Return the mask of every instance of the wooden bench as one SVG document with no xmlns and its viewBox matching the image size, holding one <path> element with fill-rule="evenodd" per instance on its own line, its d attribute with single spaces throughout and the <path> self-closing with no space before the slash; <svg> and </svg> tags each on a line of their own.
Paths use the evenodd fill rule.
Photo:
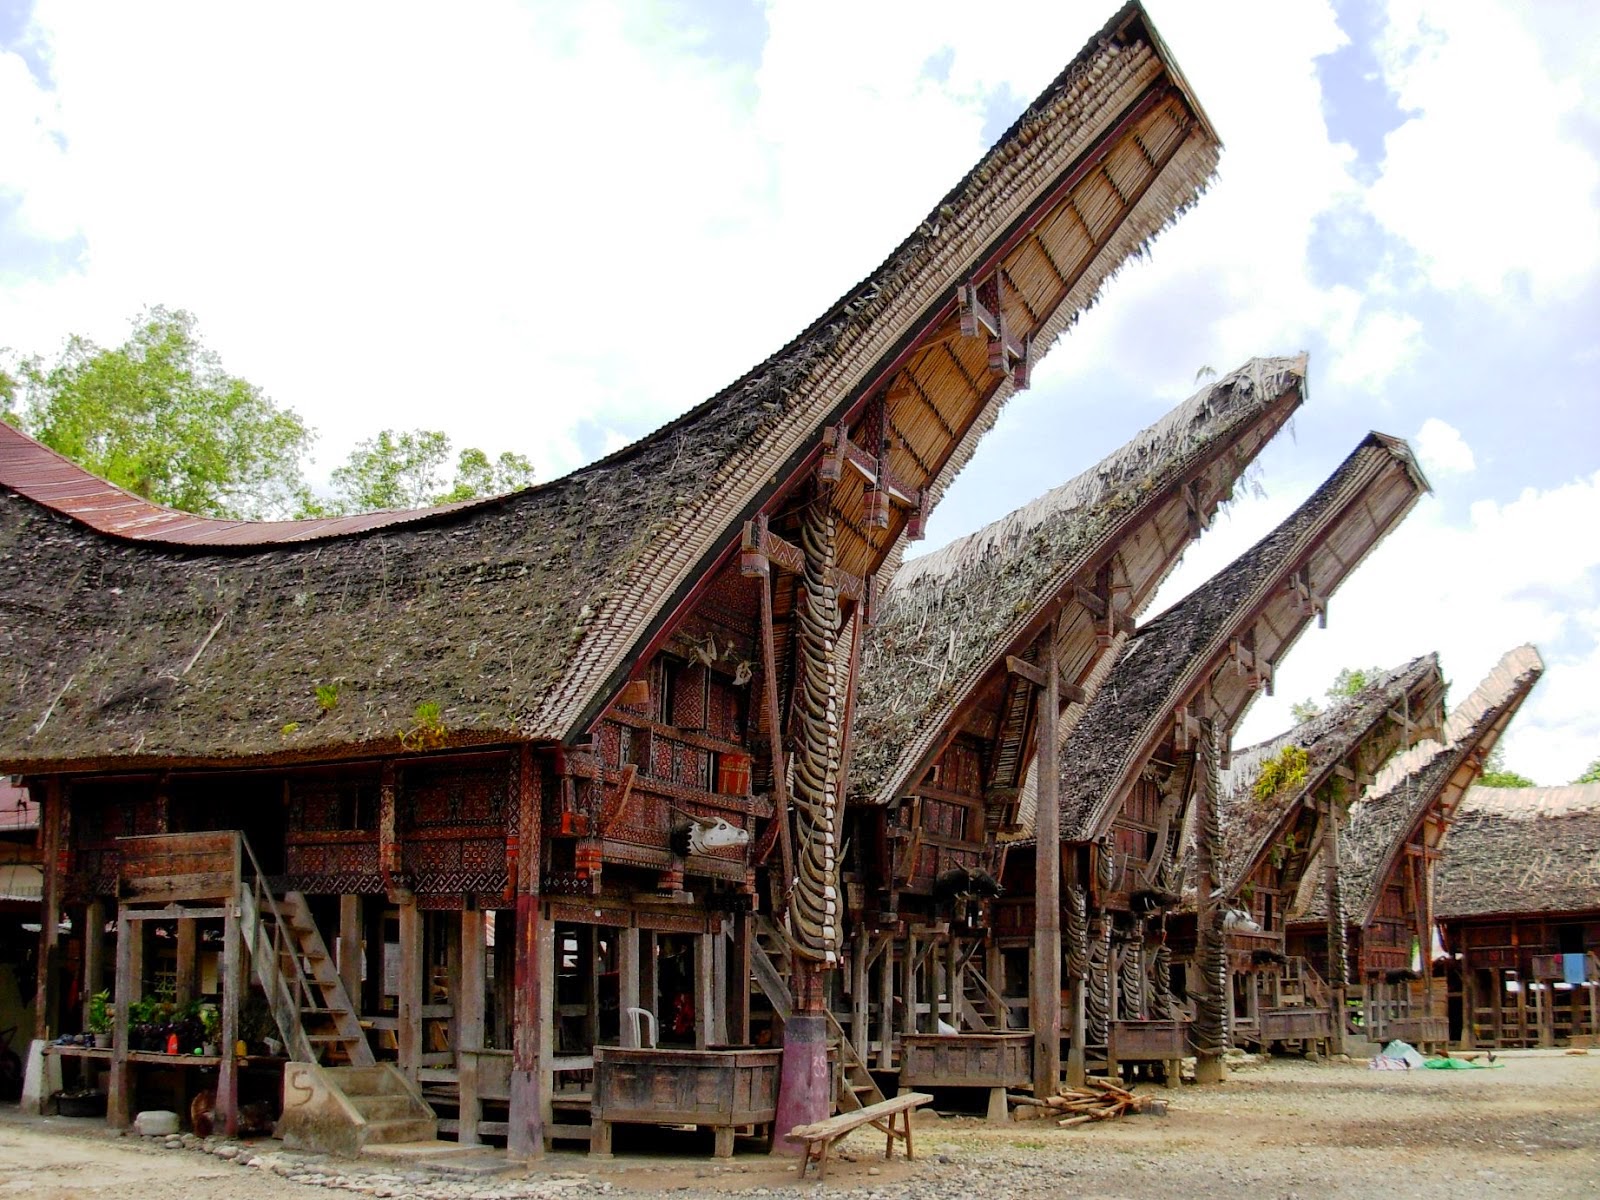
<svg viewBox="0 0 1600 1200">
<path fill-rule="evenodd" d="M 927 1093 L 909 1092 L 857 1110 L 842 1113 L 823 1121 L 795 1127 L 789 1134 L 791 1139 L 805 1142 L 806 1153 L 800 1174 L 802 1180 L 813 1162 L 817 1163 L 819 1180 L 825 1177 L 829 1153 L 834 1142 L 863 1125 L 870 1124 L 886 1133 L 886 1160 L 892 1157 L 895 1138 L 903 1139 L 908 1160 L 914 1158 L 911 1125 L 912 1110 L 932 1102 L 933 1096 Z M 895 1116 L 900 1116 L 901 1129 L 895 1129 Z"/>
</svg>

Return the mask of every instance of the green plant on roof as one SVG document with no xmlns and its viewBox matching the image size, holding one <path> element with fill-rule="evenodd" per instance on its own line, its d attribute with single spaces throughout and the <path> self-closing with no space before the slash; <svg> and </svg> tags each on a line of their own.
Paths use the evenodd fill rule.
<svg viewBox="0 0 1600 1200">
<path fill-rule="evenodd" d="M 400 735 L 401 745 L 408 749 L 422 749 L 443 745 L 446 731 L 440 706 L 436 702 L 428 701 L 419 704 L 415 710 L 413 727 Z"/>
<path fill-rule="evenodd" d="M 339 700 L 340 692 L 340 685 L 337 681 L 329 684 L 320 684 L 315 687 L 315 696 L 320 709 L 324 713 L 328 712 L 335 708 Z"/>
<path fill-rule="evenodd" d="M 1309 763 L 1307 752 L 1302 748 L 1291 744 L 1264 762 L 1252 790 L 1255 801 L 1259 804 L 1267 804 L 1284 791 L 1299 786 L 1308 777 Z"/>
</svg>

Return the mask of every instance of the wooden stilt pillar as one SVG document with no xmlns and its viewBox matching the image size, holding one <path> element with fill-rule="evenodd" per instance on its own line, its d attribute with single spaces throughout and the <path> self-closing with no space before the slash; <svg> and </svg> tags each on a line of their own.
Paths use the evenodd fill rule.
<svg viewBox="0 0 1600 1200">
<path fill-rule="evenodd" d="M 50 777 L 41 798 L 39 815 L 44 873 L 35 1006 L 35 1038 L 46 1041 L 60 1032 L 58 1007 L 60 986 L 59 931 L 61 912 L 61 834 L 64 817 L 64 790 L 59 777 Z"/>
<path fill-rule="evenodd" d="M 493 952 L 494 978 L 494 1018 L 493 1029 L 494 1047 L 508 1050 L 512 1045 L 512 1013 L 514 1008 L 513 993 L 515 974 L 515 951 L 516 943 L 515 910 L 497 909 L 494 913 L 494 930 L 495 934 Z"/>
<path fill-rule="evenodd" d="M 96 898 L 85 907 L 83 935 L 84 956 L 83 1013 L 83 1029 L 89 1029 L 88 1010 L 92 997 L 106 988 L 105 977 L 104 928 L 106 920 L 104 902 Z"/>
<path fill-rule="evenodd" d="M 422 1007 L 425 999 L 423 966 L 422 921 L 414 896 L 406 895 L 399 903 L 399 957 L 397 1042 L 399 1069 L 414 1083 L 418 1078 L 422 1049 Z"/>
<path fill-rule="evenodd" d="M 858 1056 L 862 1062 L 868 1061 L 871 1037 L 869 1025 L 869 974 L 868 961 L 871 939 L 865 931 L 859 930 L 855 933 L 851 964 L 852 1010 L 852 1023 L 851 1032 Z"/>
<path fill-rule="evenodd" d="M 461 915 L 459 934 L 460 971 L 453 996 L 457 1028 L 456 1056 L 459 1084 L 459 1114 L 458 1141 L 465 1146 L 479 1142 L 477 1125 L 480 1118 L 478 1073 L 476 1052 L 483 1049 L 485 1024 L 485 966 L 486 952 L 485 913 L 475 909 L 467 909 Z"/>
<path fill-rule="evenodd" d="M 711 945 L 712 967 L 711 975 L 712 1021 L 710 1036 L 713 1045 L 726 1045 L 733 1041 L 729 1032 L 729 1009 L 728 1005 L 730 985 L 729 980 L 728 941 L 719 922 L 716 932 L 707 936 Z"/>
<path fill-rule="evenodd" d="M 221 996 L 220 1012 L 221 1062 L 219 1069 L 215 1110 L 223 1133 L 230 1137 L 237 1136 L 239 1125 L 238 1062 L 234 1051 L 238 1039 L 239 1013 L 244 993 L 242 973 L 242 942 L 239 920 L 234 907 L 229 904 L 224 915 L 224 935 L 220 982 Z"/>
<path fill-rule="evenodd" d="M 107 1119 L 112 1128 L 127 1128 L 131 1121 L 131 1076 L 128 1057 L 130 1034 L 129 1010 L 134 1002 L 139 999 L 137 977 L 135 973 L 135 942 L 143 938 L 143 922 L 131 921 L 119 913 L 117 928 L 116 960 L 114 993 L 115 1023 L 111 1068 L 109 1073 Z"/>
<path fill-rule="evenodd" d="M 901 1021 L 901 1034 L 914 1034 L 918 1032 L 917 959 L 917 936 L 908 933 L 906 941 L 906 951 L 902 966 L 902 993 L 903 1007 Z"/>
<path fill-rule="evenodd" d="M 347 995 L 359 1016 L 361 1001 L 362 948 L 363 942 L 361 926 L 361 897 L 357 895 L 341 895 L 339 899 L 338 970 Z"/>
<path fill-rule="evenodd" d="M 508 1154 L 514 1158 L 526 1158 L 543 1154 L 548 1111 L 547 1054 L 551 1039 L 547 999 L 552 1001 L 555 970 L 553 929 L 540 910 L 542 815 L 537 777 L 534 772 L 531 747 L 523 746 L 520 753 L 518 797 L 518 826 L 520 842 L 517 868 L 514 953 L 515 959 L 511 1030 L 513 1057 L 509 1095 Z"/>
<path fill-rule="evenodd" d="M 179 919 L 176 923 L 176 948 L 175 1001 L 181 1007 L 191 1002 L 195 994 L 196 958 L 196 922 L 188 919 Z"/>
<path fill-rule="evenodd" d="M 1039 1099 L 1056 1094 L 1061 1078 L 1060 1039 L 1061 930 L 1059 776 L 1058 720 L 1060 716 L 1056 621 L 1045 630 L 1039 664 L 1046 683 L 1038 696 L 1035 730 L 1036 810 L 1034 971 L 1031 986 L 1030 1014 L 1034 1032 L 1034 1091 Z"/>
<path fill-rule="evenodd" d="M 463 1045 L 461 1038 L 464 1003 L 461 993 L 462 975 L 462 941 L 463 921 L 450 921 L 441 914 L 444 923 L 446 990 L 450 1006 L 449 1029 L 449 1044 L 453 1052 Z M 429 956 L 426 960 L 424 1001 L 428 1001 L 433 990 L 431 977 L 434 971 L 433 959 Z M 466 909 L 461 914 L 463 918 L 474 910 Z"/>
<path fill-rule="evenodd" d="M 635 1021 L 629 1014 L 629 1009 L 641 1007 L 641 971 L 640 952 L 641 930 L 631 927 L 618 930 L 619 1043 L 623 1048 L 639 1048 L 639 1039 Z"/>
<path fill-rule="evenodd" d="M 694 982 L 695 1044 L 697 1049 L 706 1049 L 714 1040 L 715 1010 L 714 966 L 711 934 L 701 933 L 694 936 Z"/>
<path fill-rule="evenodd" d="M 751 932 L 752 920 L 749 914 L 740 912 L 732 916 L 732 936 L 727 953 L 727 984 L 728 1042 L 737 1045 L 746 1045 L 752 1042 L 750 1003 L 752 969 L 751 962 Z"/>
<path fill-rule="evenodd" d="M 962 970 L 959 953 L 960 948 L 959 941 L 952 930 L 946 948 L 945 976 L 947 996 L 948 1020 L 950 1026 L 959 1032 L 963 1027 L 962 1011 L 963 987 Z"/>
<path fill-rule="evenodd" d="M 893 1003 L 895 987 L 895 964 L 897 939 L 891 935 L 886 935 L 889 940 L 882 953 L 879 964 L 879 989 L 878 1036 L 879 1042 L 878 1065 L 880 1069 L 889 1070 L 894 1068 L 893 1047 L 894 1028 L 893 1015 Z"/>
</svg>

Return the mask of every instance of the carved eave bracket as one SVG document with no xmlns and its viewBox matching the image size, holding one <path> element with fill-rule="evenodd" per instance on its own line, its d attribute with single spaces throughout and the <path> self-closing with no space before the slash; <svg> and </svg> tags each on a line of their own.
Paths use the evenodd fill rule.
<svg viewBox="0 0 1600 1200">
<path fill-rule="evenodd" d="M 1309 617 L 1313 615 L 1317 617 L 1319 628 L 1327 628 L 1327 596 L 1317 590 L 1312 580 L 1309 566 L 1304 566 L 1293 573 L 1286 584 L 1297 615 Z"/>
<path fill-rule="evenodd" d="M 989 369 L 997 374 L 1008 375 L 1016 390 L 1024 390 L 1030 385 L 1033 349 L 1031 336 L 1017 337 L 1009 325 L 1001 299 L 1004 282 L 1003 273 L 998 272 L 981 282 L 969 282 L 957 288 L 961 334 L 966 337 L 982 337 L 986 340 Z"/>
</svg>

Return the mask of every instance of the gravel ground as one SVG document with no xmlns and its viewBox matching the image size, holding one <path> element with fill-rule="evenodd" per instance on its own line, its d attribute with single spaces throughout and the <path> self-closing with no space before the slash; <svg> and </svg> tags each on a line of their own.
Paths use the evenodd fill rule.
<svg viewBox="0 0 1600 1200">
<path fill-rule="evenodd" d="M 1252 1200 L 1371 1196 L 1458 1200 L 1476 1196 L 1600 1197 L 1600 1053 L 1569 1055 L 1556 1051 L 1507 1053 L 1502 1071 L 1374 1073 L 1363 1066 L 1279 1060 L 1239 1069 L 1221 1087 L 1172 1090 L 1170 1115 L 1133 1117 L 1064 1130 L 1047 1120 L 989 1126 L 975 1119 L 923 1116 L 915 1127 L 918 1161 L 883 1163 L 881 1135 L 853 1134 L 830 1169 L 827 1191 L 852 1191 L 858 1200 L 961 1200 L 994 1197 L 1248 1197 Z M 616 1159 L 600 1164 L 578 1154 L 553 1154 L 530 1169 L 486 1174 L 498 1162 L 482 1153 L 442 1172 L 410 1160 L 345 1162 L 285 1152 L 269 1141 L 244 1146 L 117 1137 L 88 1122 L 24 1118 L 0 1109 L 0 1200 L 110 1200 L 335 1200 L 343 1193 L 426 1200 L 552 1200 L 666 1195 L 687 1200 L 813 1195 L 816 1183 L 797 1184 L 792 1165 L 747 1151 L 725 1164 L 703 1158 L 709 1140 L 679 1141 L 679 1153 L 632 1151 L 621 1138 Z"/>
</svg>

